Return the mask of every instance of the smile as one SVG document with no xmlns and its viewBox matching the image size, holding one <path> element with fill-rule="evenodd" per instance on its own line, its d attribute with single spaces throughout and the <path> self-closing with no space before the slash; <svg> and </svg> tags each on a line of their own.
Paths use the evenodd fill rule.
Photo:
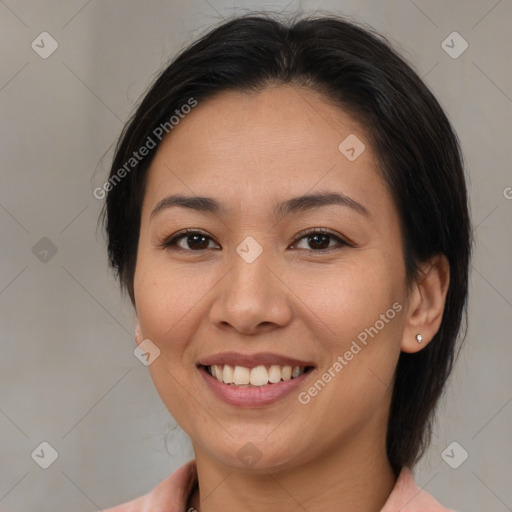
<svg viewBox="0 0 512 512">
<path fill-rule="evenodd" d="M 283 366 L 277 365 L 261 365 L 251 368 L 242 366 L 220 365 L 205 366 L 206 371 L 220 382 L 230 385 L 239 386 L 253 386 L 258 387 L 290 380 L 300 377 L 303 374 L 311 367 L 292 366 L 288 365 Z"/>
</svg>

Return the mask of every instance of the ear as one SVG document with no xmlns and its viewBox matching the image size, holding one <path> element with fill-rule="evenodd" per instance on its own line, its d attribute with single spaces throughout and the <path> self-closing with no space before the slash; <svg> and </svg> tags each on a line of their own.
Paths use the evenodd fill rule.
<svg viewBox="0 0 512 512">
<path fill-rule="evenodd" d="M 421 266 L 418 279 L 412 286 L 408 300 L 408 307 L 401 346 L 402 352 L 413 353 L 425 347 L 433 338 L 441 325 L 450 278 L 449 262 L 444 254 L 438 254 Z M 416 337 L 419 333 L 423 340 L 419 343 Z"/>
<path fill-rule="evenodd" d="M 138 346 L 143 340 L 142 334 L 141 332 L 140 323 L 138 319 L 139 318 L 136 318 L 135 329 L 135 341 Z"/>
</svg>

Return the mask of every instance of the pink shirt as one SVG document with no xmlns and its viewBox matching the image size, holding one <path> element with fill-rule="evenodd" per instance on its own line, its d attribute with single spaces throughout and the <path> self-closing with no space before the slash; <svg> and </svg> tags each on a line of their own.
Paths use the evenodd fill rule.
<svg viewBox="0 0 512 512">
<path fill-rule="evenodd" d="M 179 468 L 172 474 L 161 482 L 148 493 L 135 499 L 106 510 L 103 512 L 193 512 L 194 509 L 186 510 L 189 496 L 197 481 L 197 473 L 194 459 Z M 455 512 L 444 507 L 425 491 L 421 490 L 415 483 L 412 474 L 408 468 L 403 468 L 391 493 L 386 503 L 380 512 Z"/>
</svg>

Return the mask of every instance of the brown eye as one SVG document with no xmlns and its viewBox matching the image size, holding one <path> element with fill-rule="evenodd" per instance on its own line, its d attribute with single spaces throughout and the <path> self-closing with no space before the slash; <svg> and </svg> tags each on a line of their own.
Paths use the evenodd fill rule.
<svg viewBox="0 0 512 512">
<path fill-rule="evenodd" d="M 209 241 L 213 240 L 209 236 L 201 232 L 192 230 L 185 230 L 169 238 L 167 238 L 159 245 L 162 247 L 171 250 L 175 248 L 178 250 L 194 252 L 199 252 L 208 249 Z"/>
<path fill-rule="evenodd" d="M 328 231 L 322 230 L 314 230 L 306 233 L 301 236 L 298 240 L 306 240 L 307 248 L 315 252 L 319 252 L 326 251 L 334 247 L 339 246 L 352 246 L 351 244 L 337 235 Z M 333 246 L 329 245 L 330 241 L 334 241 L 337 243 Z"/>
<path fill-rule="evenodd" d="M 213 241 L 211 237 L 199 231 L 189 229 L 180 232 L 170 237 L 166 237 L 159 246 L 168 250 L 175 250 L 187 252 L 202 252 L 210 248 L 209 243 Z M 306 245 L 305 249 L 314 252 L 327 252 L 336 247 L 345 246 L 353 247 L 353 245 L 336 234 L 323 230 L 312 230 L 302 234 L 297 240 L 306 240 Z M 289 247 L 296 248 L 298 244 L 296 243 Z M 334 245 L 330 244 L 334 241 Z"/>
</svg>

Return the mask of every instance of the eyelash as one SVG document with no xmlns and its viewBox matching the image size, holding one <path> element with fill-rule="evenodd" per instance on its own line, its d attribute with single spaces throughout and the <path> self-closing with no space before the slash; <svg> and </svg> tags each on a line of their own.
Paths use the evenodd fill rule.
<svg viewBox="0 0 512 512">
<path fill-rule="evenodd" d="M 158 247 L 167 250 L 173 250 L 183 252 L 193 252 L 197 253 L 204 252 L 208 249 L 191 250 L 193 249 L 184 249 L 180 247 L 177 247 L 176 243 L 187 235 L 189 236 L 194 234 L 201 235 L 212 240 L 206 233 L 193 229 L 184 229 L 171 236 L 164 237 L 162 242 L 158 244 Z M 329 230 L 316 228 L 318 229 L 312 229 L 298 233 L 296 240 L 297 241 L 316 235 L 326 235 L 337 241 L 339 246 L 356 247 L 352 243 Z M 338 247 L 329 247 L 331 248 L 315 250 L 310 249 L 311 252 L 318 253 L 328 253 L 340 248 Z M 294 241 L 292 245 L 296 245 Z"/>
</svg>

